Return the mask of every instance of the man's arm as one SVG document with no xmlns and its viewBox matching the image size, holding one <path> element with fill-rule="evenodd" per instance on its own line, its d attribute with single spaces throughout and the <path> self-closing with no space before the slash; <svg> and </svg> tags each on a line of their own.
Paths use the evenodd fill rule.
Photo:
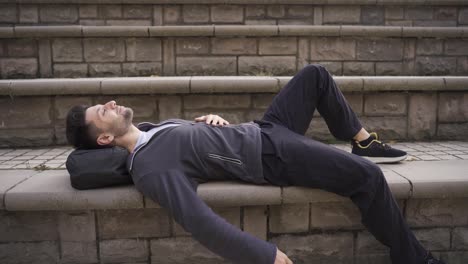
<svg viewBox="0 0 468 264">
<path fill-rule="evenodd" d="M 138 190 L 148 197 L 155 201 L 168 210 L 175 220 L 198 241 L 212 252 L 236 263 L 269 264 L 275 263 L 277 249 L 275 245 L 255 237 L 243 231 L 232 225 L 212 211 L 196 193 L 188 178 L 178 170 L 169 170 L 162 172 L 154 172 L 144 175 L 135 184 Z"/>
</svg>

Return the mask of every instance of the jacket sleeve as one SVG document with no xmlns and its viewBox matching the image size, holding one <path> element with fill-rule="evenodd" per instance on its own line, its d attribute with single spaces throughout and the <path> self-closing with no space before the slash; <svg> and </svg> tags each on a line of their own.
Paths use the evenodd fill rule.
<svg viewBox="0 0 468 264">
<path fill-rule="evenodd" d="M 138 190 L 144 195 L 158 203 L 169 211 L 177 223 L 181 225 L 187 232 L 191 233 L 194 238 L 211 251 L 218 255 L 235 263 L 273 264 L 276 257 L 276 247 L 275 245 L 255 237 L 243 231 L 232 225 L 212 211 L 206 204 L 197 194 L 187 177 L 181 172 L 177 170 L 169 170 L 164 172 L 152 172 L 144 175 L 135 183 Z"/>
</svg>

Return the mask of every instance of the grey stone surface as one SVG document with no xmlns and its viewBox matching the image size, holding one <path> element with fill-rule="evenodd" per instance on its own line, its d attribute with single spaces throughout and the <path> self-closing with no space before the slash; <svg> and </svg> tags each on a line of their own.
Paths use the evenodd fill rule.
<svg viewBox="0 0 468 264">
<path fill-rule="evenodd" d="M 352 60 L 356 58 L 355 50 L 356 44 L 355 40 L 346 38 L 313 38 L 310 40 L 311 46 L 311 53 L 310 58 L 312 61 L 323 60 L 321 61 L 334 60 Z"/>
<path fill-rule="evenodd" d="M 91 63 L 93 64 L 89 64 L 88 69 L 89 67 L 89 76 L 92 77 L 117 77 L 121 76 L 122 72 L 122 66 L 121 64 L 113 63 Z"/>
<path fill-rule="evenodd" d="M 400 75 L 404 75 L 403 66 L 403 64 L 399 62 L 376 62 L 375 65 L 375 73 L 377 76 L 382 75 L 393 75 L 397 76 Z"/>
<path fill-rule="evenodd" d="M 450 249 L 450 229 L 446 228 L 430 228 L 432 229 L 427 229 L 415 230 L 414 233 L 416 237 L 424 247 L 428 250 L 445 250 Z"/>
<path fill-rule="evenodd" d="M 2 130 L 0 134 L 0 147 L 9 147 L 14 146 L 18 147 L 43 146 L 47 146 L 53 144 L 53 138 L 54 134 L 53 129 L 47 128 L 44 129 L 40 128 L 36 129 L 31 128 L 27 130 L 21 128 L 16 129 Z M 11 166 L 7 168 L 12 168 Z"/>
<path fill-rule="evenodd" d="M 38 69 L 38 63 L 36 58 L 2 58 L 0 61 L 0 69 L 2 78 L 11 78 L 15 79 L 24 78 L 33 78 L 37 77 Z"/>
<path fill-rule="evenodd" d="M 369 116 L 390 115 L 405 115 L 407 111 L 407 97 L 405 94 L 395 93 L 387 93 L 385 94 L 373 94 L 365 95 L 365 99 L 364 110 L 365 114 Z"/>
<path fill-rule="evenodd" d="M 253 235 L 260 239 L 265 240 L 267 239 L 267 235 L 268 229 L 267 225 L 268 221 L 267 219 L 268 213 L 266 206 L 248 206 L 243 208 L 243 229 L 244 231 Z"/>
<path fill-rule="evenodd" d="M 59 221 L 58 229 L 60 241 L 61 255 L 61 261 L 64 263 L 93 263 L 97 261 L 96 231 L 95 228 L 95 216 L 93 212 L 79 211 L 74 212 L 61 212 L 58 216 L 58 223 Z"/>
<path fill-rule="evenodd" d="M 445 139 L 454 140 L 458 139 L 461 140 L 465 140 L 465 136 L 468 132 L 468 127 L 467 123 L 452 123 L 444 124 L 442 123 L 438 125 L 437 134 L 438 138 Z"/>
<path fill-rule="evenodd" d="M 461 8 L 459 12 L 458 21 L 460 24 L 464 24 L 464 25 L 468 24 L 468 8 Z"/>
<path fill-rule="evenodd" d="M 56 212 L 17 212 L 13 213 L 5 211 L 0 211 L 0 241 L 3 242 L 36 241 L 53 240 L 58 239 L 57 224 L 58 224 Z"/>
<path fill-rule="evenodd" d="M 276 78 L 260 76 L 256 77 L 250 76 L 234 76 L 230 77 L 192 77 L 190 83 L 191 87 L 191 91 L 195 93 L 213 93 L 242 92 L 248 91 L 263 92 L 277 92 L 279 89 L 278 85 L 278 81 Z"/>
<path fill-rule="evenodd" d="M 212 264 L 225 263 L 222 258 L 211 252 L 191 237 L 170 237 L 172 238 L 152 239 L 150 243 L 151 253 L 151 263 L 156 264 L 186 263 L 201 263 Z"/>
<path fill-rule="evenodd" d="M 466 47 L 468 46 L 468 41 L 464 39 L 453 39 L 455 40 L 446 41 L 445 44 L 445 53 L 448 55 L 468 55 L 468 51 Z"/>
<path fill-rule="evenodd" d="M 361 23 L 364 25 L 383 25 L 385 21 L 385 11 L 384 6 L 365 6 L 361 7 Z"/>
<path fill-rule="evenodd" d="M 466 173 L 466 168 L 460 165 L 465 161 L 450 160 L 445 161 L 440 161 L 412 163 L 397 164 L 391 167 L 391 169 L 411 181 L 413 186 L 412 197 L 419 198 L 434 198 L 438 197 L 442 198 L 459 197 L 466 197 L 468 194 L 466 191 L 468 187 L 468 176 Z M 442 178 L 441 175 L 445 175 Z"/>
<path fill-rule="evenodd" d="M 285 6 L 279 5 L 273 5 L 271 6 L 267 6 L 267 16 L 273 18 L 281 18 L 285 16 L 286 15 L 286 11 Z"/>
<path fill-rule="evenodd" d="M 461 251 L 457 252 L 446 252 L 440 254 L 442 259 L 448 263 L 466 263 L 464 262 L 468 261 L 468 252 L 464 251 Z"/>
<path fill-rule="evenodd" d="M 97 18 L 98 16 L 98 5 L 80 5 L 79 8 L 79 15 L 80 19 L 85 18 Z"/>
<path fill-rule="evenodd" d="M 381 138 L 385 138 L 387 140 L 398 139 L 402 139 L 406 138 L 407 132 L 407 117 L 396 117 L 398 116 L 392 117 L 392 116 L 384 118 L 378 117 L 368 117 L 366 116 L 361 118 L 361 123 L 368 124 L 366 129 L 377 132 Z"/>
<path fill-rule="evenodd" d="M 362 76 L 375 75 L 375 66 L 373 62 L 343 62 L 343 75 L 349 75 L 353 76 L 358 75 Z"/>
<path fill-rule="evenodd" d="M 228 55 L 235 54 L 241 55 L 252 54 L 257 54 L 257 43 L 256 39 L 248 38 L 212 38 L 211 40 L 212 54 L 224 54 Z"/>
<path fill-rule="evenodd" d="M 330 6 L 323 6 L 323 24 L 330 24 L 351 23 L 360 23 L 361 9 L 359 6 L 343 6 L 345 5 L 337 6 L 332 5 Z"/>
<path fill-rule="evenodd" d="M 418 7 L 414 6 L 412 7 L 408 7 L 406 8 L 405 17 L 406 19 L 417 20 L 429 20 L 433 18 L 433 8 L 431 7 Z"/>
<path fill-rule="evenodd" d="M 168 5 L 164 6 L 164 17 L 164 23 L 167 24 L 174 24 L 180 21 L 182 16 L 181 14 L 181 10 L 180 6 L 176 5 Z"/>
<path fill-rule="evenodd" d="M 289 204 L 285 205 L 276 205 L 270 206 L 269 227 L 269 231 L 273 233 L 288 233 L 307 232 L 309 229 L 309 204 Z"/>
<path fill-rule="evenodd" d="M 465 226 L 468 220 L 468 206 L 466 202 L 466 198 L 443 198 L 441 199 L 410 199 L 407 204 L 406 211 L 407 221 L 411 226 L 420 227 L 432 227 L 437 226 L 442 227 Z"/>
<path fill-rule="evenodd" d="M 162 237 L 170 235 L 169 224 L 169 217 L 164 209 L 147 209 L 143 210 L 115 210 L 99 211 L 98 216 L 98 221 L 99 237 L 103 239 L 132 238 L 145 237 Z"/>
<path fill-rule="evenodd" d="M 125 60 L 125 45 L 123 40 L 119 39 L 115 39 L 109 38 L 110 39 L 102 38 L 98 38 L 94 39 L 92 38 L 88 38 L 83 40 L 84 50 L 84 55 L 85 61 L 90 62 L 117 62 Z"/>
<path fill-rule="evenodd" d="M 6 48 L 8 56 L 13 57 L 33 57 L 37 56 L 37 43 L 35 40 L 25 39 L 15 39 L 7 41 L 6 42 Z"/>
<path fill-rule="evenodd" d="M 179 54 L 208 54 L 210 50 L 210 39 L 208 38 L 180 38 L 176 40 L 176 53 Z M 215 39 L 212 40 L 215 41 Z"/>
<path fill-rule="evenodd" d="M 0 12 L 2 15 L 0 19 L 0 22 L 3 23 L 13 23 L 17 22 L 17 12 L 18 14 L 17 8 L 15 4 L 2 4 L 4 5 L 0 6 Z"/>
<path fill-rule="evenodd" d="M 177 75 L 236 75 L 236 57 L 220 57 L 212 58 L 190 57 L 178 57 L 176 60 Z"/>
<path fill-rule="evenodd" d="M 433 106 L 437 104 L 437 98 L 436 94 L 432 93 L 433 94 L 411 94 L 409 99 L 408 122 L 408 136 L 413 139 L 419 140 L 424 139 L 428 139 L 434 137 L 436 132 L 436 122 L 437 124 L 436 115 L 436 108 Z"/>
<path fill-rule="evenodd" d="M 248 75 L 269 76 L 278 75 L 282 76 L 287 75 L 293 75 L 296 71 L 296 56 L 240 56 L 238 64 L 239 71 L 239 75 Z"/>
<path fill-rule="evenodd" d="M 356 51 L 356 58 L 360 60 L 383 61 L 398 61 L 402 60 L 403 56 L 403 41 L 400 39 L 384 39 L 366 40 L 358 41 Z"/>
<path fill-rule="evenodd" d="M 121 18 L 122 16 L 122 6 L 120 5 L 114 5 L 110 4 L 112 5 L 100 5 L 99 8 L 98 13 L 99 11 L 99 17 L 102 17 L 107 19 L 112 18 Z"/>
<path fill-rule="evenodd" d="M 443 50 L 444 40 L 432 39 L 426 38 L 424 39 L 418 39 L 417 41 L 417 45 L 416 54 L 419 55 L 438 55 L 443 54 Z"/>
<path fill-rule="evenodd" d="M 57 263 L 59 260 L 59 255 L 57 243 L 54 241 L 42 241 L 44 242 L 25 243 L 27 242 L 16 243 L 12 243 L 0 244 L 0 259 L 2 263 L 15 264 L 20 264 L 27 263 L 34 264 L 53 263 Z"/>
<path fill-rule="evenodd" d="M 319 234 L 295 236 L 291 235 L 282 235 L 271 239 L 271 242 L 275 243 L 284 253 L 290 257 L 292 261 L 300 263 L 347 263 L 353 254 L 353 233 L 343 232 L 332 234 Z M 316 242 L 320 240 L 320 244 Z"/>
<path fill-rule="evenodd" d="M 147 7 L 149 6 L 141 5 L 124 5 L 123 8 L 123 18 L 139 18 L 137 19 L 146 18 L 151 18 L 152 14 L 152 9 Z"/>
<path fill-rule="evenodd" d="M 48 78 L 52 76 L 52 55 L 50 41 L 46 39 L 43 39 L 39 40 L 38 50 L 39 68 L 40 73 L 40 77 L 44 78 Z"/>
<path fill-rule="evenodd" d="M 137 77 L 142 76 L 158 76 L 162 75 L 162 63 L 158 62 L 137 62 L 133 63 L 123 63 L 122 66 L 122 72 L 123 76 L 133 76 Z"/>
<path fill-rule="evenodd" d="M 158 104 L 159 119 L 160 121 L 172 118 L 182 118 L 182 99 L 178 96 L 162 96 L 164 97 L 159 97 Z"/>
<path fill-rule="evenodd" d="M 162 57 L 162 53 L 161 40 L 157 39 L 150 38 L 152 39 L 140 38 L 126 39 L 126 47 L 127 61 L 161 61 Z"/>
<path fill-rule="evenodd" d="M 2 170 L 4 171 L 0 171 L 0 175 L 1 179 L 0 184 L 0 209 L 4 209 L 5 208 L 4 203 L 4 196 L 7 191 L 26 179 L 37 173 L 37 172 L 29 170 Z"/>
<path fill-rule="evenodd" d="M 434 57 L 422 56 L 416 58 L 415 64 L 415 75 L 447 75 L 456 70 L 456 57 Z"/>
<path fill-rule="evenodd" d="M 149 254 L 148 245 L 148 241 L 144 240 L 124 239 L 118 239 L 114 240 L 108 240 L 100 241 L 100 260 L 104 263 L 115 263 L 130 262 L 134 263 L 147 261 Z"/>
<path fill-rule="evenodd" d="M 22 97 L 14 98 L 4 97 L 0 99 L 0 118 L 3 124 L 2 128 L 27 128 L 51 125 L 51 117 L 49 112 L 51 105 L 51 100 L 46 97 L 28 98 Z"/>
<path fill-rule="evenodd" d="M 35 211 L 44 210 L 73 210 L 100 209 L 119 208 L 123 209 L 128 208 L 141 208 L 143 207 L 141 194 L 132 187 L 123 186 L 110 188 L 79 191 L 72 188 L 68 172 L 64 170 L 49 170 L 35 175 L 9 191 L 5 196 L 5 206 L 7 210 L 31 210 Z"/>
<path fill-rule="evenodd" d="M 453 230 L 452 237 L 452 248 L 457 249 L 465 250 L 468 249 L 468 228 L 462 227 L 458 228 L 454 228 Z"/>
<path fill-rule="evenodd" d="M 39 7 L 39 16 L 41 22 L 50 23 L 73 23 L 77 22 L 78 18 L 78 10 L 77 6 L 71 5 L 44 5 Z"/>
<path fill-rule="evenodd" d="M 250 95 L 189 95 L 184 98 L 184 109 L 198 109 L 211 108 L 209 107 L 216 108 L 226 109 L 233 108 L 248 108 L 250 105 Z"/>
<path fill-rule="evenodd" d="M 208 5 L 183 5 L 182 7 L 183 13 L 182 11 L 183 17 L 183 21 L 186 23 L 199 23 L 208 22 L 210 19 L 209 15 L 210 11 Z"/>
<path fill-rule="evenodd" d="M 439 104 L 438 109 L 439 121 L 446 122 L 464 122 L 468 121 L 468 95 L 463 93 L 445 93 L 440 95 L 439 100 Z"/>
<path fill-rule="evenodd" d="M 360 229 L 364 228 L 361 224 L 361 215 L 358 208 L 349 199 L 348 201 L 342 202 L 316 203 L 312 202 L 310 206 L 311 206 L 310 222 L 311 229 L 321 229 L 352 228 L 356 228 Z"/>
<path fill-rule="evenodd" d="M 263 38 L 259 40 L 259 55 L 295 55 L 297 52 L 297 39 L 290 37 L 282 37 L 278 38 Z"/>
<path fill-rule="evenodd" d="M 236 5 L 215 5 L 211 6 L 211 22 L 217 23 L 240 23 L 243 21 L 244 17 L 244 11 L 242 6 Z"/>
<path fill-rule="evenodd" d="M 168 75 L 170 76 L 175 75 L 175 69 L 176 65 L 175 58 L 175 41 L 172 39 L 165 39 L 163 42 L 163 73 L 164 75 Z"/>
<path fill-rule="evenodd" d="M 79 62 L 83 61 L 83 54 L 82 41 L 81 39 L 67 38 L 61 39 L 56 39 L 52 42 L 52 46 L 53 62 Z"/>
<path fill-rule="evenodd" d="M 66 63 L 68 64 L 54 64 L 53 71 L 54 69 L 54 76 L 60 78 L 79 78 L 85 76 L 87 76 L 88 69 L 88 65 L 86 64 L 78 64 L 74 63 L 70 64 Z"/>
</svg>

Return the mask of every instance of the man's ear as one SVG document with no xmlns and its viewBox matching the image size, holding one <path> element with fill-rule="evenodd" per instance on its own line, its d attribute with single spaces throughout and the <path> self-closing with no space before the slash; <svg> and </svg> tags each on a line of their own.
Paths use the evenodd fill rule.
<svg viewBox="0 0 468 264">
<path fill-rule="evenodd" d="M 104 134 L 100 134 L 97 139 L 97 143 L 100 145 L 108 145 L 112 143 L 114 139 L 114 136 L 112 134 L 102 133 Z"/>
</svg>

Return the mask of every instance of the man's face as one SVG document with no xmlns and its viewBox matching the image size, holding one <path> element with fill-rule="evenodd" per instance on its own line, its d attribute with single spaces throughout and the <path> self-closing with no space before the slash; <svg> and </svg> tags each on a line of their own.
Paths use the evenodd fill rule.
<svg viewBox="0 0 468 264">
<path fill-rule="evenodd" d="M 86 110 L 86 123 L 88 124 L 92 122 L 100 131 L 98 138 L 98 142 L 100 136 L 104 134 L 106 135 L 110 135 L 114 137 L 118 137 L 124 135 L 129 129 L 132 123 L 133 115 L 133 109 L 122 106 L 117 105 L 116 101 L 110 101 L 103 105 L 100 104 L 90 107 Z"/>
</svg>

